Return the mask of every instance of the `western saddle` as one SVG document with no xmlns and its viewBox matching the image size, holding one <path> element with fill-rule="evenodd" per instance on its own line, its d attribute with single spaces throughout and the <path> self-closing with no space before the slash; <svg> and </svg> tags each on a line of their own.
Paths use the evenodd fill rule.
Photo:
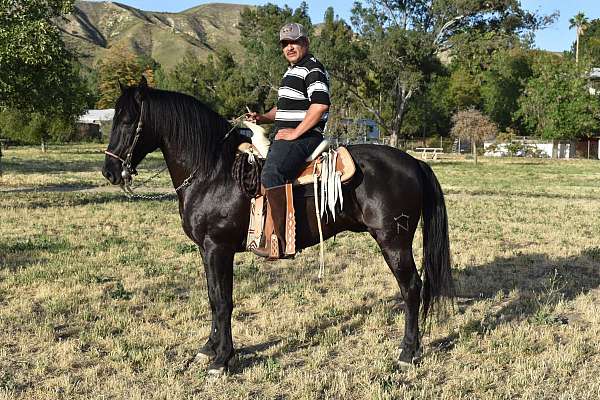
<svg viewBox="0 0 600 400">
<path fill-rule="evenodd" d="M 330 150 L 328 141 L 324 139 L 306 160 L 306 164 L 297 177 L 293 182 L 279 187 L 269 189 L 266 193 L 262 189 L 260 194 L 251 200 L 250 220 L 247 238 L 247 249 L 270 260 L 294 257 L 296 250 L 295 242 L 296 232 L 296 226 L 293 196 L 293 187 L 312 184 L 316 188 L 318 184 L 327 180 L 326 174 L 342 183 L 348 182 L 355 172 L 354 162 L 348 150 L 344 146 L 334 150 Z M 239 146 L 238 150 L 243 153 L 248 153 L 255 157 L 264 158 L 268 151 L 269 142 L 264 128 L 245 120 L 244 124 L 253 132 L 252 143 L 244 143 Z M 282 216 L 279 221 L 273 216 Z M 318 189 L 313 195 L 318 196 Z"/>
</svg>

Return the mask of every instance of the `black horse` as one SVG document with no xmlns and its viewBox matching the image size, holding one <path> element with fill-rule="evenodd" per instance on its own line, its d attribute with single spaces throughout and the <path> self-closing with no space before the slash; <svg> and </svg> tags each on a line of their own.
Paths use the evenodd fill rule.
<svg viewBox="0 0 600 400">
<path fill-rule="evenodd" d="M 143 77 L 138 86 L 120 88 L 122 93 L 116 103 L 115 114 L 103 174 L 113 184 L 123 184 L 128 174 L 149 153 L 157 149 L 162 150 L 178 199 L 183 228 L 188 237 L 198 245 L 203 259 L 212 314 L 211 334 L 200 352 L 211 360 L 207 371 L 212 374 L 223 373 L 234 353 L 231 326 L 234 253 L 244 251 L 249 218 L 250 200 L 232 176 L 232 169 L 239 144 L 246 140 L 226 120 L 194 98 L 183 94 L 149 88 Z M 446 209 L 442 190 L 431 168 L 426 164 L 395 148 L 377 145 L 356 145 L 348 147 L 358 170 L 350 182 L 343 187 L 344 203 L 335 221 L 323 222 L 323 237 L 328 238 L 342 231 L 369 232 L 378 244 L 388 265 L 395 277 L 406 305 L 405 331 L 401 346 L 400 362 L 413 363 L 420 353 L 419 309 L 423 301 L 422 318 L 426 317 L 430 308 L 441 300 L 452 296 L 453 286 L 451 271 Z M 318 226 L 313 198 L 295 200 L 297 227 L 296 247 L 301 250 L 319 242 Z M 423 231 L 423 259 L 424 281 L 420 278 L 413 258 L 412 241 L 421 216 Z"/>
</svg>

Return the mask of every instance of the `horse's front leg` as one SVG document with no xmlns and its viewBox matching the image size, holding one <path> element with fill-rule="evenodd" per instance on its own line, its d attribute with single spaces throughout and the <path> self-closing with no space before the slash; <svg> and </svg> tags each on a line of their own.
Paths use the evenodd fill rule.
<svg viewBox="0 0 600 400">
<path fill-rule="evenodd" d="M 231 326 L 231 318 L 233 307 L 232 293 L 233 289 L 233 265 L 234 251 L 226 246 L 220 245 L 207 238 L 204 243 L 203 258 L 207 282 L 208 292 L 212 315 L 211 331 L 207 343 L 200 349 L 200 353 L 213 359 L 208 368 L 208 374 L 223 374 L 227 369 L 228 363 L 234 353 Z"/>
</svg>

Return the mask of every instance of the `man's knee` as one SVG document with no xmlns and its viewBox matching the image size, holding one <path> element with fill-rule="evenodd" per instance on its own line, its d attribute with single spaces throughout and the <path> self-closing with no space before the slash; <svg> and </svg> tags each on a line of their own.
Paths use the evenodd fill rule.
<svg viewBox="0 0 600 400">
<path fill-rule="evenodd" d="M 277 169 L 273 167 L 269 168 L 266 164 L 265 167 L 262 171 L 261 176 L 261 183 L 267 188 L 269 188 L 282 185 L 286 183 L 286 179 Z"/>
</svg>

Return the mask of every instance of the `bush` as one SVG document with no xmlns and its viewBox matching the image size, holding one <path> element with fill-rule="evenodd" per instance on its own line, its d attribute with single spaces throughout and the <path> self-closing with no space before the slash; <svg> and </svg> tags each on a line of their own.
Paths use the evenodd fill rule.
<svg viewBox="0 0 600 400">
<path fill-rule="evenodd" d="M 36 144 L 52 142 L 59 143 L 77 140 L 76 131 L 74 125 L 74 121 L 68 120 L 59 116 L 49 116 L 38 113 L 27 113 L 12 109 L 7 109 L 0 112 L 0 136 L 17 143 L 26 144 Z"/>
</svg>

